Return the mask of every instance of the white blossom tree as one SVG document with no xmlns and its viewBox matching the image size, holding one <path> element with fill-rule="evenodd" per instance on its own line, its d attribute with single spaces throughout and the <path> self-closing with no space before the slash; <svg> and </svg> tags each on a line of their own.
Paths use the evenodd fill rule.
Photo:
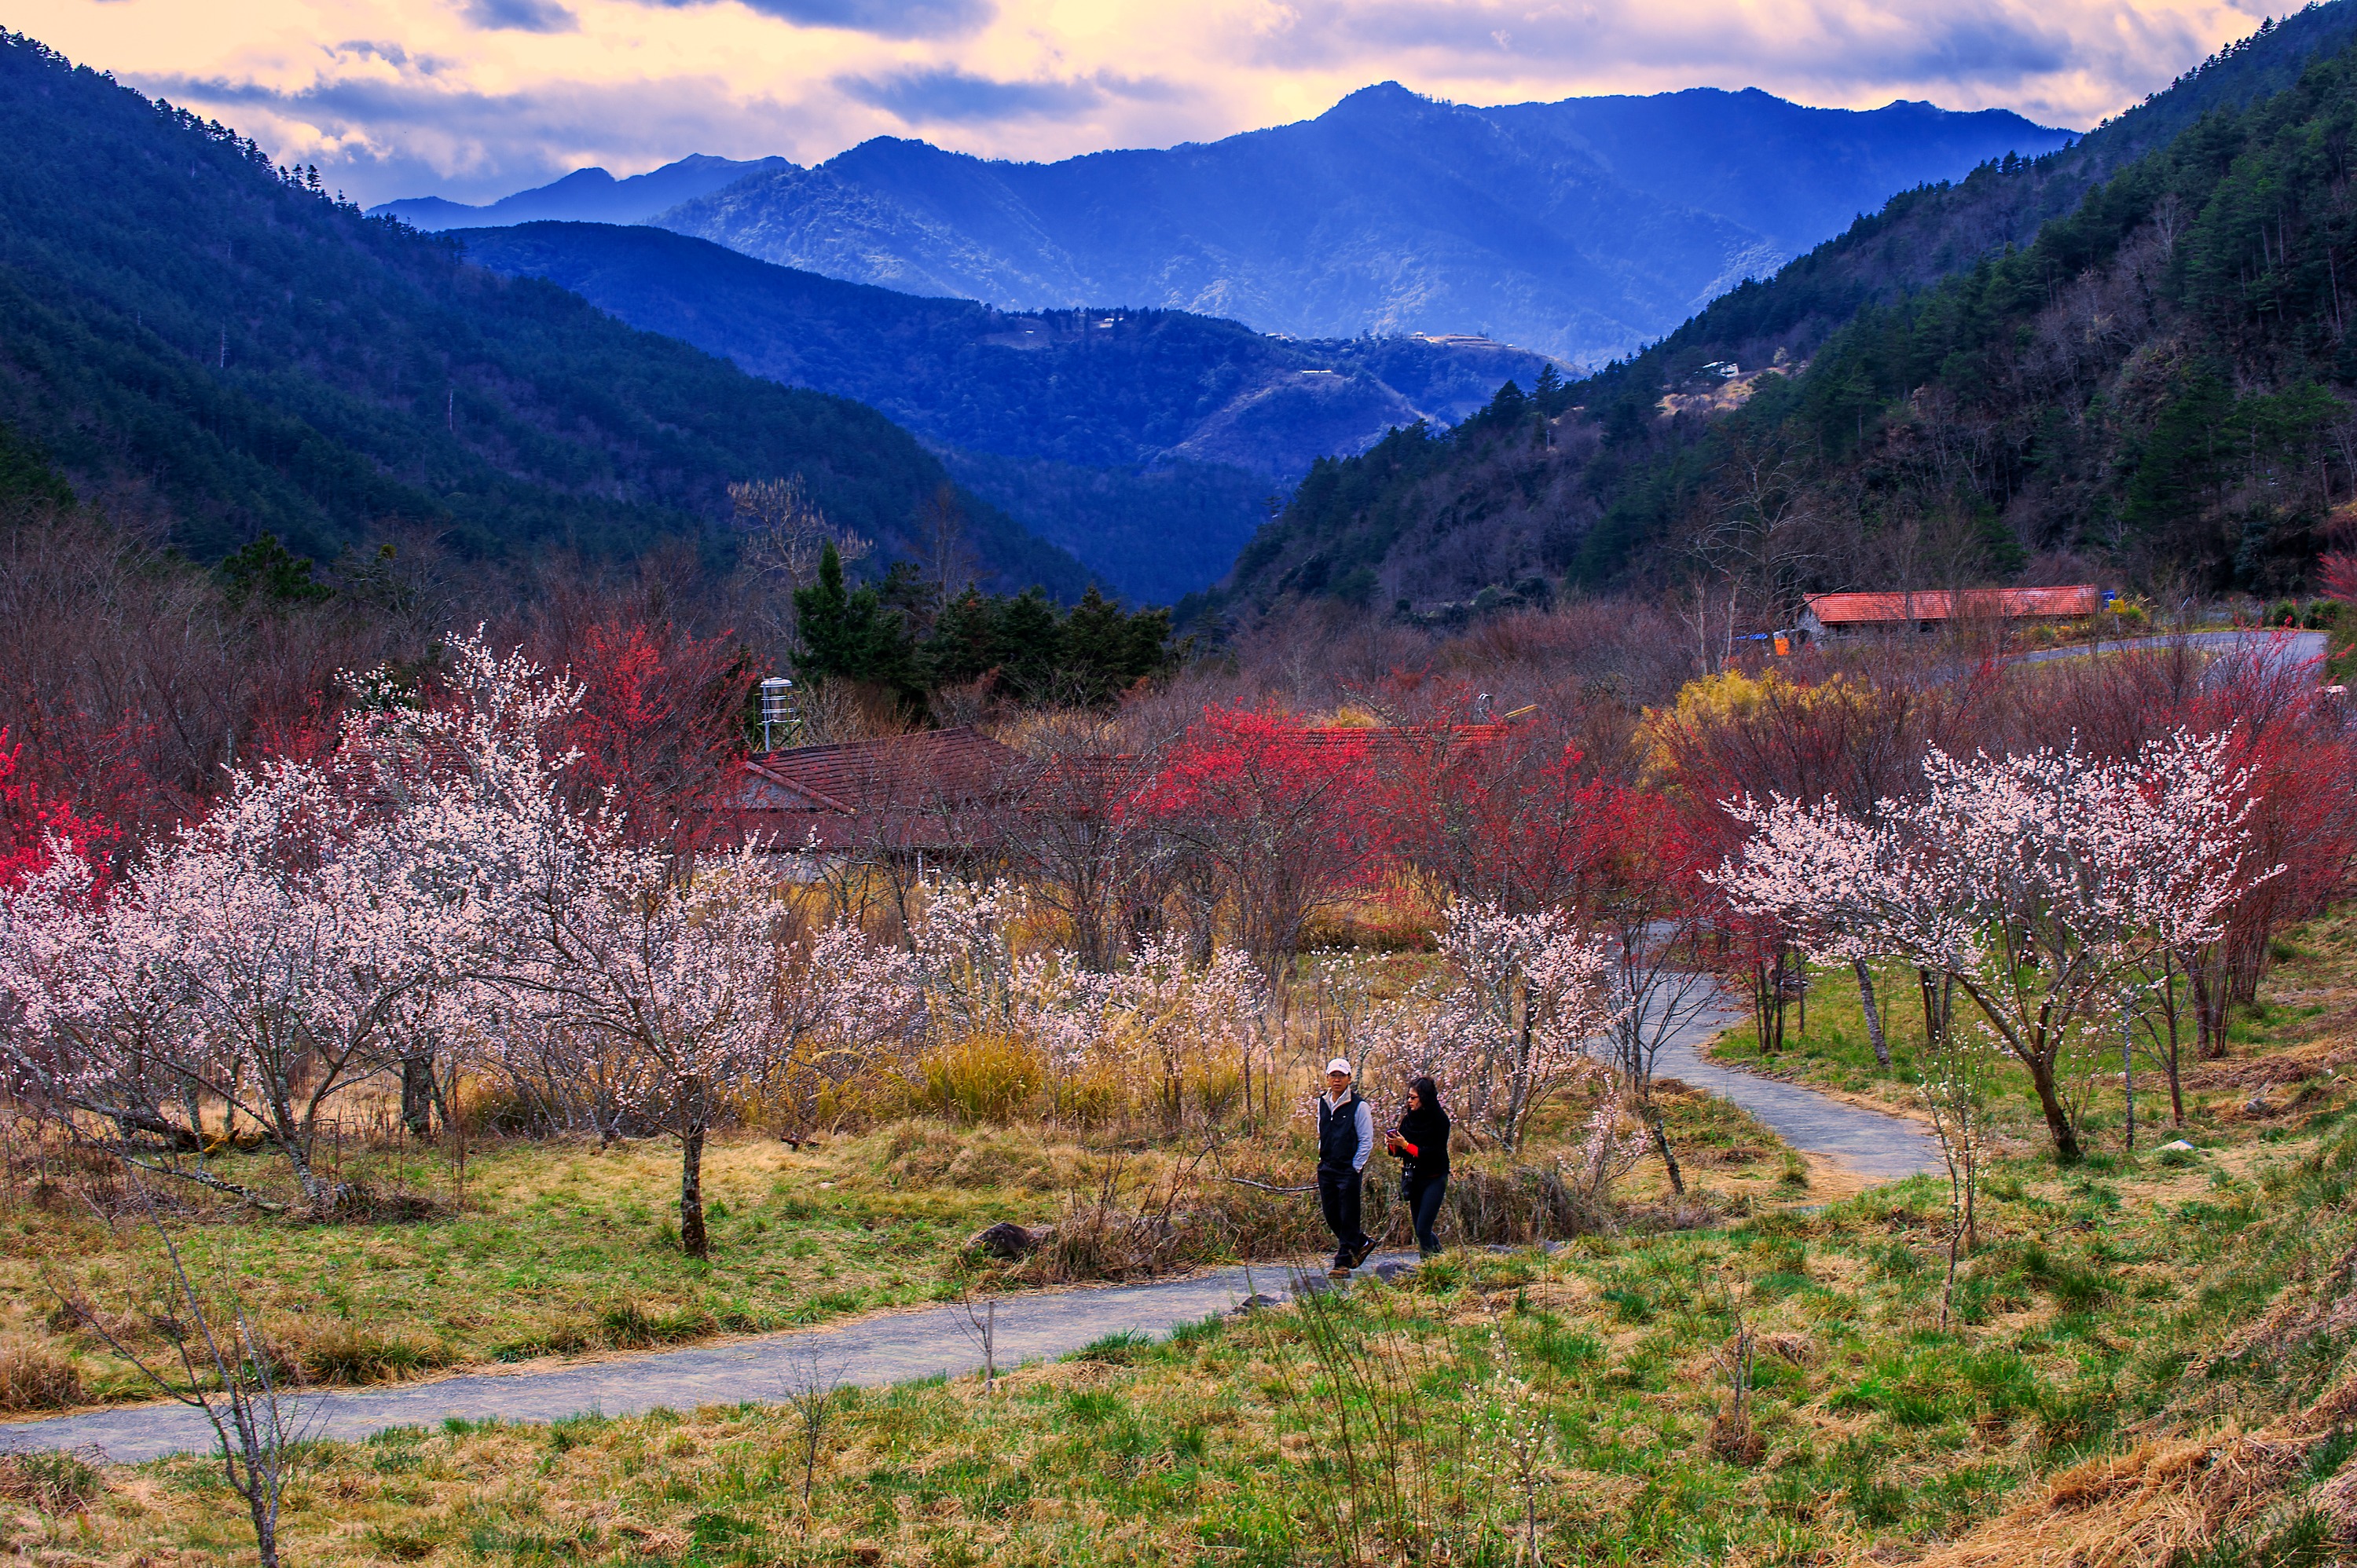
<svg viewBox="0 0 2357 1568">
<path fill-rule="evenodd" d="M 1551 909 L 1513 916 L 1494 904 L 1462 902 L 1450 906 L 1437 946 L 1451 972 L 1423 1024 L 1422 1067 L 1441 1083 L 1468 1128 L 1510 1150 L 1520 1147 L 1533 1112 L 1551 1097 L 1601 1070 L 1590 1054 L 1594 1041 L 1614 1025 L 1610 954 L 1603 941 L 1581 936 L 1562 913 Z"/>
<path fill-rule="evenodd" d="M 1727 805 L 1752 835 L 1713 875 L 1738 909 L 1787 921 L 1806 950 L 1822 958 L 1897 957 L 1956 983 L 2002 1045 L 2029 1072 L 2059 1159 L 2073 1164 L 2081 1155 L 2078 1130 L 2059 1086 L 2064 1052 L 2124 974 L 2155 946 L 2197 941 L 2221 929 L 2233 904 L 2275 871 L 2249 867 L 2249 818 L 2256 804 L 2246 771 L 2230 765 L 2227 736 L 2176 732 L 2124 760 L 2099 759 L 2072 748 L 1961 760 L 1934 750 L 1924 764 L 1930 789 L 1922 800 L 1884 803 L 1878 821 L 1863 822 L 1829 801 L 1745 800 Z"/>
</svg>

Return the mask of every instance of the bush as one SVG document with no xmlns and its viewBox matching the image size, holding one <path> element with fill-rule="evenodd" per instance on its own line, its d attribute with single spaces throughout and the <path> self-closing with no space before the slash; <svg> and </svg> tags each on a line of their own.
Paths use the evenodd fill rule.
<svg viewBox="0 0 2357 1568">
<path fill-rule="evenodd" d="M 996 1036 L 973 1036 L 926 1054 L 920 1060 L 921 1083 L 911 1094 L 915 1108 L 965 1123 L 1006 1123 L 1032 1108 L 1047 1078 L 1041 1062 L 1033 1048 L 1018 1039 Z"/>
<path fill-rule="evenodd" d="M 60 1409 L 85 1402 L 85 1391 L 78 1370 L 70 1361 L 42 1348 L 18 1343 L 0 1347 L 0 1411 L 17 1412 Z"/>
</svg>

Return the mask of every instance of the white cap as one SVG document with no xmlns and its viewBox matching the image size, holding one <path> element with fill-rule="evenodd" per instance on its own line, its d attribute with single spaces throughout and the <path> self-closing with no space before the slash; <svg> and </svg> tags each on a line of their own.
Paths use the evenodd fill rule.
<svg viewBox="0 0 2357 1568">
<path fill-rule="evenodd" d="M 1337 1058 L 1329 1060 L 1326 1071 L 1330 1074 L 1339 1072 L 1346 1076 L 1351 1076 L 1353 1070 L 1350 1062 L 1346 1058 Z"/>
</svg>

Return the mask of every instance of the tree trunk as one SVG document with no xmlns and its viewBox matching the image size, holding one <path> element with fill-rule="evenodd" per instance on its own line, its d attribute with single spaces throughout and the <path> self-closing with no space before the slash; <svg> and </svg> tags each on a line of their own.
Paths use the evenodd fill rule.
<svg viewBox="0 0 2357 1568">
<path fill-rule="evenodd" d="M 1888 1070 L 1891 1065 L 1891 1058 L 1879 1015 L 1869 966 L 1864 958 L 1857 958 L 1854 963 L 1871 1047 L 1879 1066 Z"/>
<path fill-rule="evenodd" d="M 1663 1121 L 1658 1110 L 1647 1103 L 1643 1118 L 1653 1140 L 1656 1150 L 1663 1163 L 1666 1175 L 1674 1194 L 1683 1197 L 1685 1191 L 1681 1167 L 1666 1137 Z"/>
<path fill-rule="evenodd" d="M 421 1140 L 429 1138 L 432 1133 L 435 1101 L 436 1098 L 433 1059 L 428 1057 L 404 1057 L 402 1061 L 402 1117 L 411 1135 Z"/>
<path fill-rule="evenodd" d="M 700 1120 L 689 1123 L 681 1133 L 683 1155 L 680 1206 L 682 1251 L 690 1257 L 704 1261 L 710 1255 L 700 1183 L 701 1163 L 706 1131 Z"/>
<path fill-rule="evenodd" d="M 2066 1166 L 2077 1165 L 2083 1156 L 2077 1137 L 2067 1112 L 2060 1102 L 2053 1067 L 2050 1063 L 2028 1062 L 2040 1102 L 2050 1130 L 2059 1165 Z"/>
</svg>

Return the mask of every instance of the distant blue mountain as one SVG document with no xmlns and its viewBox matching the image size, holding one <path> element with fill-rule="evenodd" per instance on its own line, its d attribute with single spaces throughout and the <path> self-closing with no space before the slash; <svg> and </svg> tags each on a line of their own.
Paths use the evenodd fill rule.
<svg viewBox="0 0 2357 1568">
<path fill-rule="evenodd" d="M 457 231 L 469 260 L 506 274 L 547 278 L 636 327 L 683 339 L 762 376 L 866 402 L 936 447 L 960 480 L 1074 553 L 1108 585 L 1135 597 L 1165 602 L 1218 581 L 1267 513 L 1266 498 L 1300 477 L 1319 456 L 1362 451 L 1392 428 L 1426 418 L 1451 424 L 1482 407 L 1508 378 L 1532 386 L 1546 363 L 1539 356 L 1491 344 L 1380 338 L 1327 341 L 1273 338 L 1233 322 L 1177 312 L 1111 310 L 1014 314 L 966 300 L 919 297 L 787 269 L 658 228 L 547 222 Z"/>
<path fill-rule="evenodd" d="M 1357 91 L 1315 120 L 1168 150 L 1103 152 L 1049 165 L 987 161 L 909 140 L 877 138 L 812 169 L 787 165 L 688 200 L 654 221 L 781 264 L 918 294 L 958 295 L 1020 310 L 1125 303 L 1234 317 L 1262 330 L 1322 338 L 1413 333 L 1478 333 L 1584 363 L 1624 353 L 1663 334 L 1744 277 L 1767 274 L 1904 188 L 1959 177 L 1986 160 L 2051 151 L 2073 136 L 2004 112 L 1953 113 L 1907 102 L 1867 112 L 1804 108 L 1758 91 L 1706 91 L 1479 109 L 1435 102 L 1389 82 Z"/>
<path fill-rule="evenodd" d="M 695 154 L 641 175 L 618 180 L 602 167 L 580 168 L 546 186 L 513 194 L 488 206 L 470 206 L 435 197 L 403 199 L 370 209 L 370 216 L 393 215 L 424 231 L 507 225 L 543 220 L 629 224 L 645 221 L 665 209 L 718 189 L 746 176 L 794 167 L 787 160 L 773 156 L 747 162 Z"/>
</svg>

